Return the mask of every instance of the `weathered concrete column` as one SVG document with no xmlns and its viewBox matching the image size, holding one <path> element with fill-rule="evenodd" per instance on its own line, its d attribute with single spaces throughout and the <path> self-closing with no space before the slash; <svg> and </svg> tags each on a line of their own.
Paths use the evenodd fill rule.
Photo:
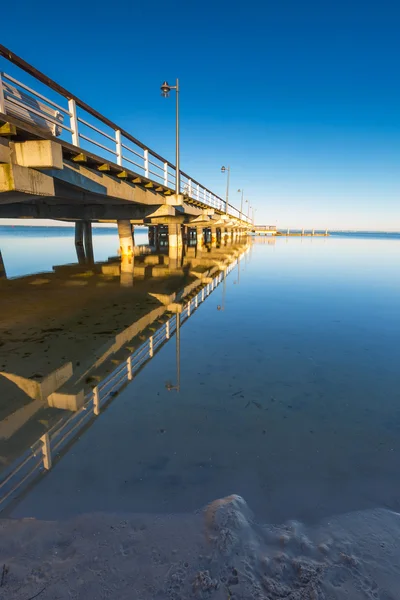
<svg viewBox="0 0 400 600">
<path fill-rule="evenodd" d="M 79 264 L 82 265 L 86 263 L 86 258 L 85 254 L 83 234 L 84 228 L 84 221 L 77 221 L 75 224 L 75 244 L 76 252 Z"/>
<path fill-rule="evenodd" d="M 120 282 L 122 287 L 131 287 L 133 284 L 134 262 L 134 242 L 132 225 L 129 220 L 118 221 L 118 230 L 120 246 L 121 265 Z"/>
<path fill-rule="evenodd" d="M 181 225 L 179 224 L 168 224 L 168 244 L 170 249 L 182 248 L 183 243 Z"/>
<path fill-rule="evenodd" d="M 4 262 L 2 256 L 1 249 L 0 252 L 0 279 L 6 279 L 7 277 Z"/>
<path fill-rule="evenodd" d="M 182 260 L 183 246 L 182 231 L 181 224 L 168 224 L 168 243 L 169 265 L 171 269 L 176 268 L 181 265 Z"/>
<path fill-rule="evenodd" d="M 120 246 L 120 253 L 121 257 L 133 255 L 133 251 L 134 245 L 132 233 L 132 228 L 131 224 L 129 220 L 119 220 L 118 223 L 118 230 Z"/>
<path fill-rule="evenodd" d="M 217 246 L 217 231 L 216 227 L 211 227 L 211 247 L 214 248 Z"/>
<path fill-rule="evenodd" d="M 203 226 L 200 226 L 196 228 L 196 245 L 197 251 L 202 251 L 204 244 L 204 230 Z"/>
<path fill-rule="evenodd" d="M 92 225 L 90 221 L 84 221 L 83 224 L 84 243 L 86 259 L 86 264 L 93 264 L 94 262 L 93 244 L 92 239 Z"/>
</svg>

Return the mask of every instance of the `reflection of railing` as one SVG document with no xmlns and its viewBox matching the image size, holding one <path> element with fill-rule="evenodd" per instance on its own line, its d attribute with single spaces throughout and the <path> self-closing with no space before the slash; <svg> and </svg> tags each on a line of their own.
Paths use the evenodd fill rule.
<svg viewBox="0 0 400 600">
<path fill-rule="evenodd" d="M 169 188 L 175 189 L 176 173 L 175 166 L 110 120 L 102 115 L 78 98 L 0 44 L 0 55 L 9 61 L 8 65 L 15 65 L 33 77 L 32 87 L 10 75 L 0 72 L 0 113 L 16 117 L 66 141 L 76 147 L 90 151 L 94 147 L 103 159 L 122 167 L 139 169 L 138 175 Z M 225 201 L 185 173 L 181 171 L 181 187 L 179 191 L 189 198 L 221 211 L 225 211 Z M 238 218 L 250 224 L 250 219 L 230 204 L 228 214 Z"/>
<path fill-rule="evenodd" d="M 236 260 L 227 267 L 225 273 L 221 272 L 206 285 L 183 307 L 182 312 L 171 317 L 131 355 L 86 396 L 84 406 L 78 411 L 71 415 L 67 414 L 62 418 L 21 456 L 10 467 L 4 475 L 0 483 L 0 511 L 38 475 L 44 471 L 51 469 L 53 458 L 57 456 L 66 445 L 75 439 L 79 431 L 93 421 L 100 413 L 102 408 L 126 385 L 132 380 L 134 376 L 154 355 L 161 346 L 169 340 L 176 330 L 177 318 L 182 325 L 199 306 L 232 270 L 238 264 Z"/>
</svg>

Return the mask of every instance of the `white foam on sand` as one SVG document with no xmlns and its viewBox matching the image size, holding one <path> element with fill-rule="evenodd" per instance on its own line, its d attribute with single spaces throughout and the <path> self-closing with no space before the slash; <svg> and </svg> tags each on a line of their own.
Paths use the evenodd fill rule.
<svg viewBox="0 0 400 600">
<path fill-rule="evenodd" d="M 348 599 L 397 600 L 400 596 L 400 516 L 389 511 L 377 510 L 349 514 L 324 521 L 317 527 L 308 528 L 300 523 L 294 522 L 279 526 L 256 524 L 245 501 L 240 496 L 231 496 L 214 502 L 196 514 L 166 516 L 93 514 L 62 522 L 47 522 L 30 519 L 0 521 L 0 596 L 12 600 L 24 600 L 35 596 L 41 600 L 67 599 L 170 600 L 204 599 L 221 600 L 297 600 Z"/>
</svg>

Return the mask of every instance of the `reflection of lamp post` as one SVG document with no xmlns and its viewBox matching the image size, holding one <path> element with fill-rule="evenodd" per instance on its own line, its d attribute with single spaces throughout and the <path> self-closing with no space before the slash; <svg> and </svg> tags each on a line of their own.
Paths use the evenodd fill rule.
<svg viewBox="0 0 400 600">
<path fill-rule="evenodd" d="M 222 304 L 217 306 L 217 310 L 224 311 L 225 309 L 226 288 L 226 269 L 224 272 L 223 284 L 222 299 Z"/>
<path fill-rule="evenodd" d="M 225 213 L 228 214 L 228 209 L 229 191 L 230 171 L 230 166 L 227 167 L 223 166 L 221 168 L 221 172 L 223 173 L 227 172 L 227 181 L 226 194 Z"/>
<path fill-rule="evenodd" d="M 242 220 L 243 214 L 243 202 L 244 190 L 242 189 L 238 189 L 238 193 L 242 192 L 241 193 L 241 202 L 240 217 Z"/>
<path fill-rule="evenodd" d="M 180 319 L 180 313 L 176 313 L 176 385 L 172 385 L 172 383 L 168 382 L 166 383 L 166 387 L 168 391 L 177 390 L 175 391 L 180 392 L 180 324 L 181 326 Z"/>
<path fill-rule="evenodd" d="M 176 79 L 176 86 L 170 86 L 165 80 L 160 89 L 164 97 L 168 97 L 171 90 L 176 90 L 176 177 L 175 188 L 177 197 L 180 193 L 180 156 L 179 133 L 179 81 L 180 80 Z"/>
</svg>

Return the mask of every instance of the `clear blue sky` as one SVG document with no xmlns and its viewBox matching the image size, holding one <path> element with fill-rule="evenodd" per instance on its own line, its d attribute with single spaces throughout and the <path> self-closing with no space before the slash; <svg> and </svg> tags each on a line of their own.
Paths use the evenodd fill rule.
<svg viewBox="0 0 400 600">
<path fill-rule="evenodd" d="M 399 68 L 400 46 L 400 5 L 398 1 L 290 0 L 231 2 L 218 0 L 197 2 L 163 1 L 78 3 L 70 5 L 43 0 L 40 5 L 24 0 L 19 4 L 7 4 L 9 26 L 2 28 L 1 42 L 174 162 L 174 98 L 162 99 L 158 89 L 163 80 L 181 79 L 182 168 L 223 197 L 226 183 L 219 166 L 231 165 L 231 201 L 240 197 L 236 190 L 244 186 L 246 196 L 258 210 L 256 221 L 287 226 L 400 230 L 400 87 Z"/>
</svg>

